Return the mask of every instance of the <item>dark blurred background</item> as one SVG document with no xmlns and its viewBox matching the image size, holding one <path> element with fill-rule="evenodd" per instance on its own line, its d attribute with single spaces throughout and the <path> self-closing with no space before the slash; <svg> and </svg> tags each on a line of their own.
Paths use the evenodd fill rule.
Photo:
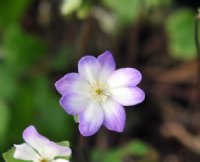
<svg viewBox="0 0 200 162">
<path fill-rule="evenodd" d="M 5 152 L 15 144 L 22 143 L 22 132 L 29 125 L 33 123 L 40 133 L 55 141 L 69 140 L 73 151 L 71 162 L 175 162 L 200 162 L 200 70 L 199 57 L 195 45 L 195 19 L 198 14 L 197 10 L 200 5 L 200 1 L 194 0 L 75 0 L 0 0 L 0 153 Z M 103 128 L 95 135 L 89 138 L 82 137 L 72 116 L 67 115 L 59 104 L 60 95 L 55 90 L 54 83 L 66 73 L 77 71 L 77 62 L 83 55 L 90 54 L 97 56 L 106 50 L 110 50 L 113 54 L 119 67 L 134 67 L 140 70 L 144 76 L 140 86 L 146 93 L 146 99 L 142 104 L 126 108 L 127 118 L 125 131 L 121 133 L 112 132 Z"/>
</svg>

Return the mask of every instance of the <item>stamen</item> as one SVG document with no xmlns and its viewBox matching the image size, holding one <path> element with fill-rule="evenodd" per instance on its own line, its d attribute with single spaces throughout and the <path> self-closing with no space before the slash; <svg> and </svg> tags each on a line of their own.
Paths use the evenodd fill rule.
<svg viewBox="0 0 200 162">
<path fill-rule="evenodd" d="M 90 94 L 91 92 L 91 97 L 93 100 L 103 102 L 107 100 L 105 99 L 107 99 L 109 95 L 108 90 L 108 85 L 106 83 L 102 82 L 95 82 L 91 85 Z"/>
</svg>

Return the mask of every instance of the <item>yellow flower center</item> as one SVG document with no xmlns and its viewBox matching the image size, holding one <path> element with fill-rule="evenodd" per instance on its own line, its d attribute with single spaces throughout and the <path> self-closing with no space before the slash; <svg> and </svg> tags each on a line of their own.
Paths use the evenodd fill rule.
<svg viewBox="0 0 200 162">
<path fill-rule="evenodd" d="M 48 162 L 50 160 L 45 159 L 41 159 L 40 162 Z"/>
<path fill-rule="evenodd" d="M 108 85 L 106 83 L 102 82 L 94 82 L 91 86 L 90 90 L 91 98 L 95 101 L 103 102 L 106 101 L 109 95 L 108 90 Z"/>
</svg>

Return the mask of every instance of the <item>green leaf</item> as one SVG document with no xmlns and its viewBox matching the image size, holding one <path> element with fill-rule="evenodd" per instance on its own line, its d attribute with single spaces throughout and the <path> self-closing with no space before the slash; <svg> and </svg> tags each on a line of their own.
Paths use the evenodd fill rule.
<svg viewBox="0 0 200 162">
<path fill-rule="evenodd" d="M 69 147 L 70 147 L 70 145 L 69 141 L 60 141 L 62 142 L 58 142 L 57 144 L 62 146 Z"/>
<path fill-rule="evenodd" d="M 77 124 L 78 122 L 78 116 L 74 116 L 74 120 Z"/>
<path fill-rule="evenodd" d="M 135 140 L 134 142 L 129 143 L 127 147 L 126 146 L 127 152 L 131 152 L 136 155 L 143 156 L 147 154 L 151 149 L 150 146 L 149 146 L 145 143 L 139 140 Z"/>
<path fill-rule="evenodd" d="M 112 152 L 106 156 L 105 162 L 115 161 L 116 162 L 120 162 L 127 156 L 131 155 L 131 154 L 135 156 L 140 156 L 142 157 L 146 155 L 151 149 L 148 145 L 141 141 L 136 140 L 138 141 L 133 141 L 131 142 L 127 145 Z"/>
<path fill-rule="evenodd" d="M 6 152 L 4 154 L 3 152 L 3 157 L 5 161 L 6 162 L 25 162 L 24 160 L 20 160 L 13 158 L 14 152 L 15 152 L 15 148 L 14 147 L 12 148 Z M 27 162 L 31 162 L 32 161 L 25 161 Z"/>
<path fill-rule="evenodd" d="M 177 59 L 185 60 L 192 59 L 196 57 L 196 52 L 194 40 L 194 28 L 195 14 L 190 10 L 186 9 L 182 9 L 170 14 L 166 22 L 166 30 L 169 36 L 169 49 L 171 56 Z"/>
</svg>

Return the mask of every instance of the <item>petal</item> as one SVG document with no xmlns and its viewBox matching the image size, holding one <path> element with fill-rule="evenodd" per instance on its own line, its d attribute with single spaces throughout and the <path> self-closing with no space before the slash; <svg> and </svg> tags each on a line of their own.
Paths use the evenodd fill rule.
<svg viewBox="0 0 200 162">
<path fill-rule="evenodd" d="M 16 149 L 14 153 L 14 158 L 24 160 L 29 160 L 35 162 L 39 162 L 40 160 L 40 156 L 36 153 L 32 147 L 25 143 L 18 145 L 14 145 Z"/>
<path fill-rule="evenodd" d="M 65 159 L 59 159 L 61 158 L 50 161 L 52 162 L 69 162 L 69 161 Z"/>
<path fill-rule="evenodd" d="M 101 71 L 99 75 L 99 79 L 103 81 L 107 80 L 107 79 L 110 75 L 116 68 L 116 65 L 113 57 L 111 52 L 109 51 L 105 51 L 104 53 L 99 56 L 98 57 L 97 59 L 100 64 L 100 67 Z"/>
<path fill-rule="evenodd" d="M 81 77 L 78 73 L 70 73 L 68 74 L 67 74 L 55 83 L 55 86 L 58 92 L 63 95 L 67 93 L 74 92 L 78 93 L 83 92 L 79 90 L 85 87 L 89 86 L 87 82 L 82 78 Z"/>
<path fill-rule="evenodd" d="M 102 125 L 104 116 L 102 108 L 99 102 L 91 102 L 83 113 L 79 115 L 78 119 L 79 125 L 79 129 L 82 135 L 85 136 L 90 136 L 94 134 L 98 131 L 101 126 Z"/>
<path fill-rule="evenodd" d="M 142 102 L 144 100 L 145 96 L 145 95 L 144 91 L 137 87 L 125 87 L 121 88 L 113 88 L 110 92 L 113 99 L 119 103 L 125 106 L 128 106 L 135 105 Z"/>
<path fill-rule="evenodd" d="M 74 93 L 70 93 L 72 94 L 68 94 L 62 97 L 60 101 L 60 104 L 68 114 L 73 115 L 77 115 L 83 111 L 87 106 L 89 102 L 89 96 L 88 98 L 86 94 L 85 96 L 83 95 L 78 94 Z"/>
<path fill-rule="evenodd" d="M 141 80 L 142 77 L 140 72 L 137 70 L 133 68 L 121 68 L 123 69 L 119 69 L 115 71 L 114 71 L 108 79 L 108 83 L 111 88 L 114 87 L 132 86 L 136 86 Z"/>
<path fill-rule="evenodd" d="M 124 128 L 126 116 L 125 113 L 123 106 L 122 106 L 118 103 L 115 101 L 111 99 L 106 100 L 108 101 L 102 103 L 102 105 L 104 113 L 104 126 L 108 128 L 109 130 L 113 130 L 118 132 L 122 132 Z"/>
<path fill-rule="evenodd" d="M 40 154 L 42 158 L 52 159 L 57 156 L 70 156 L 71 154 L 71 149 L 67 147 L 61 146 L 51 141 L 47 138 L 43 136 L 38 133 L 34 126 L 30 126 L 24 130 L 23 135 L 24 140 L 31 146 Z"/>
<path fill-rule="evenodd" d="M 87 56 L 83 57 L 79 62 L 78 65 L 78 69 L 79 73 L 81 76 L 82 77 L 90 83 L 94 82 L 98 77 L 100 69 L 100 65 L 96 58 L 93 56 Z"/>
</svg>

